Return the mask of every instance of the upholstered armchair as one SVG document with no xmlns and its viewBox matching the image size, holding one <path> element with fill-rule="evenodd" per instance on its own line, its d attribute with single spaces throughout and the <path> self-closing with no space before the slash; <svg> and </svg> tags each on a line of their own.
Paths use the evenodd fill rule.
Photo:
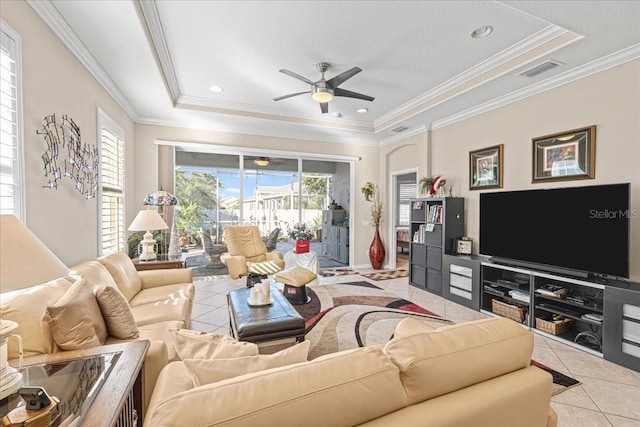
<svg viewBox="0 0 640 427">
<path fill-rule="evenodd" d="M 248 275 L 252 264 L 258 264 L 269 263 L 271 269 L 275 267 L 280 269 L 284 268 L 284 262 L 282 253 L 278 252 L 267 252 L 267 249 L 261 237 L 257 226 L 226 226 L 224 229 L 224 238 L 228 251 L 229 255 L 226 259 L 230 277 L 234 279 Z"/>
</svg>

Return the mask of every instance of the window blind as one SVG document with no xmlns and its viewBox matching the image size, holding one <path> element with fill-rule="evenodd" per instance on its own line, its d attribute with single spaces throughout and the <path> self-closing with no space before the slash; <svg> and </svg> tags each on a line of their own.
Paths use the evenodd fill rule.
<svg viewBox="0 0 640 427">
<path fill-rule="evenodd" d="M 124 147 L 124 139 L 111 129 L 106 121 L 99 120 L 101 137 L 101 170 L 100 174 L 101 186 L 100 228 L 101 226 L 100 254 L 105 255 L 125 249 L 124 201 L 125 158 Z"/>
<path fill-rule="evenodd" d="M 0 36 L 0 214 L 12 214 L 24 221 L 23 202 L 22 148 L 21 111 L 20 68 L 20 37 L 2 21 Z"/>
</svg>

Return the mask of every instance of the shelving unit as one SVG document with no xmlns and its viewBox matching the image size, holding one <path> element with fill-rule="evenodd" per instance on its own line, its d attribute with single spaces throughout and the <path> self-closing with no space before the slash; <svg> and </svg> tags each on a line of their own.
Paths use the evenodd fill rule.
<svg viewBox="0 0 640 427">
<path fill-rule="evenodd" d="M 463 235 L 464 230 L 464 198 L 437 198 L 432 198 L 411 199 L 410 250 L 410 260 L 409 283 L 414 286 L 421 288 L 439 295 L 442 293 L 442 277 L 443 255 L 455 253 L 455 240 Z"/>
<path fill-rule="evenodd" d="M 604 285 L 592 282 L 530 270 L 487 262 L 483 262 L 481 266 L 482 277 L 481 312 L 513 318 L 510 314 L 518 309 L 524 312 L 524 318 L 521 322 L 524 326 L 540 334 L 563 342 L 599 356 L 603 356 L 603 328 L 606 321 L 604 317 Z M 513 312 L 495 309 L 498 307 L 504 307 L 504 303 L 513 308 Z M 544 289 L 556 290 L 556 296 L 541 293 Z M 514 298 L 513 291 L 519 292 L 521 296 Z"/>
<path fill-rule="evenodd" d="M 349 264 L 349 232 L 348 227 L 344 224 L 346 216 L 346 211 L 342 209 L 330 209 L 328 210 L 323 210 L 322 231 L 322 255 L 330 258 L 345 264 Z"/>
</svg>

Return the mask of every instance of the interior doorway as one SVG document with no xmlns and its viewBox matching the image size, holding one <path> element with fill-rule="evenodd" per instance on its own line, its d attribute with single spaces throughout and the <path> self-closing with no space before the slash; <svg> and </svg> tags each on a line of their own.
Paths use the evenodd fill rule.
<svg viewBox="0 0 640 427">
<path fill-rule="evenodd" d="M 392 243 L 389 251 L 389 267 L 393 269 L 408 269 L 409 259 L 409 246 L 411 241 L 410 230 L 410 199 L 417 197 L 417 168 L 410 169 L 391 173 L 391 190 L 390 195 L 391 199 L 389 204 L 392 210 L 392 225 L 389 230 L 391 234 L 389 240 Z"/>
</svg>

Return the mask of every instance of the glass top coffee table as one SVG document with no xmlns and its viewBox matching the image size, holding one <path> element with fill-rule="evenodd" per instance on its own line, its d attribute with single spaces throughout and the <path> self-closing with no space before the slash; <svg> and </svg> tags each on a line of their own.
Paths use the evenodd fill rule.
<svg viewBox="0 0 640 427">
<path fill-rule="evenodd" d="M 76 419 L 74 426 L 114 426 L 119 423 L 123 425 L 142 426 L 143 409 L 142 380 L 141 369 L 150 342 L 145 340 L 104 346 L 83 350 L 62 352 L 24 359 L 22 374 L 23 386 L 36 386 L 43 387 L 49 396 L 59 399 L 60 418 L 52 425 L 66 425 Z M 4 400 L 0 408 L 0 416 L 4 416 L 23 403 L 22 399 L 17 393 Z M 127 418 L 125 424 L 123 418 Z"/>
</svg>

